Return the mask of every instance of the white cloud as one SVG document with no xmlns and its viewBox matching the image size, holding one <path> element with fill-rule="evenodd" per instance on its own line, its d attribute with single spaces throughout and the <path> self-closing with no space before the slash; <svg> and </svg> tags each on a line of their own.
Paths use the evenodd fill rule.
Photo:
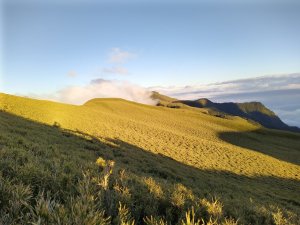
<svg viewBox="0 0 300 225">
<path fill-rule="evenodd" d="M 121 66 L 112 66 L 114 67 L 107 68 L 103 68 L 102 71 L 103 73 L 108 74 L 118 74 L 125 75 L 129 74 L 128 70 L 125 68 Z"/>
<path fill-rule="evenodd" d="M 123 50 L 119 48 L 112 48 L 110 53 L 109 54 L 109 62 L 115 64 L 120 64 L 124 63 L 133 58 L 137 56 L 133 53 L 126 51 Z"/>
<path fill-rule="evenodd" d="M 82 104 L 91 99 L 96 98 L 120 98 L 144 104 L 155 105 L 157 102 L 151 99 L 151 92 L 147 89 L 131 83 L 126 81 L 108 80 L 101 79 L 97 79 L 90 82 L 90 83 L 84 86 L 72 86 L 64 88 L 58 91 L 52 95 L 48 95 L 40 96 L 39 98 L 57 101 L 72 104 Z"/>
</svg>

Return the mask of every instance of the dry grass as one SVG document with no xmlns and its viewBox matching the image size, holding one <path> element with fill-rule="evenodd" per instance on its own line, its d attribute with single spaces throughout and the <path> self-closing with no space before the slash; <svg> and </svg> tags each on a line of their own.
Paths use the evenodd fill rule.
<svg viewBox="0 0 300 225">
<path fill-rule="evenodd" d="M 96 99 L 82 106 L 75 106 L 45 101 L 41 101 L 0 94 L 0 109 L 13 115 L 51 126 L 55 125 L 54 129 L 65 129 L 72 139 L 81 138 L 90 142 L 87 148 L 82 147 L 82 141 L 78 141 L 71 145 L 68 141 L 59 145 L 52 144 L 51 157 L 56 153 L 58 158 L 65 157 L 71 169 L 82 160 L 93 163 L 99 156 L 116 161 L 117 169 L 125 169 L 130 172 L 130 176 L 138 180 L 149 194 L 149 200 L 154 207 L 146 210 L 152 213 L 157 213 L 161 206 L 157 201 L 168 201 L 175 207 L 187 210 L 200 198 L 202 202 L 195 204 L 199 206 L 199 212 L 206 211 L 203 215 L 207 224 L 212 218 L 219 223 L 235 224 L 229 218 L 239 219 L 240 223 L 269 223 L 280 220 L 279 216 L 274 214 L 276 206 L 280 208 L 287 214 L 292 215 L 288 220 L 299 221 L 300 199 L 298 194 L 300 187 L 300 135 L 293 133 L 267 130 L 236 117 L 230 117 L 225 119 L 207 115 L 204 110 L 187 108 L 175 109 L 143 105 L 118 99 Z M 17 147 L 27 145 L 33 149 L 35 144 L 49 147 L 42 138 L 46 139 L 47 135 L 40 135 L 45 130 L 39 127 L 35 132 L 21 126 L 21 122 L 17 119 L 8 125 L 12 118 L 1 119 L 2 130 L 0 144 L 5 149 L 1 151 L 2 157 L 12 151 L 18 152 Z M 124 202 L 130 202 L 134 195 L 125 184 L 129 179 L 125 179 L 115 187 L 122 194 Z M 151 218 L 149 213 L 145 222 L 149 224 L 162 224 L 173 212 L 165 213 L 165 218 Z M 208 201 L 210 195 L 216 195 L 221 199 L 216 202 Z M 38 154 L 50 155 L 50 153 L 38 148 Z M 69 156 L 67 152 L 76 150 L 76 156 Z M 57 136 L 58 143 L 66 139 Z M 65 149 L 65 153 L 60 152 L 63 145 Z M 185 219 L 178 216 L 178 221 Z M 11 139 L 13 133 L 15 139 Z M 36 137 L 28 137 L 29 134 Z"/>
</svg>

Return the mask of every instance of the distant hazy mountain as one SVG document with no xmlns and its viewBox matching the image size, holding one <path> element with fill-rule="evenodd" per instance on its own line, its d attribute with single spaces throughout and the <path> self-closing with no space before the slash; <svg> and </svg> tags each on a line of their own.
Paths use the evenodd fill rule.
<svg viewBox="0 0 300 225">
<path fill-rule="evenodd" d="M 163 105 L 172 108 L 179 108 L 185 105 L 192 107 L 201 108 L 205 108 L 209 110 L 213 114 L 220 117 L 225 117 L 226 114 L 237 116 L 244 118 L 249 119 L 258 123 L 267 128 L 285 130 L 289 131 L 300 132 L 300 128 L 292 126 L 286 124 L 272 111 L 265 106 L 260 102 L 255 102 L 235 103 L 231 102 L 225 103 L 215 103 L 206 98 L 202 98 L 197 100 L 180 100 L 172 98 L 162 95 L 155 91 L 152 96 L 155 99 L 159 100 L 158 105 Z"/>
</svg>

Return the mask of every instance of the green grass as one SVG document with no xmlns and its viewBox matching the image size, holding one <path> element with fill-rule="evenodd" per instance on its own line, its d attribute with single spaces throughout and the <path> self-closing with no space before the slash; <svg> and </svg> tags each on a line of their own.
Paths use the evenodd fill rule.
<svg viewBox="0 0 300 225">
<path fill-rule="evenodd" d="M 218 224 L 261 224 L 300 224 L 300 183 L 300 134 L 268 130 L 236 117 L 220 118 L 208 115 L 202 110 L 185 108 L 177 109 L 144 105 L 117 99 L 98 99 L 90 101 L 81 107 L 45 101 L 41 101 L 0 94 L 0 162 L 1 179 L 0 188 L 0 224 L 103 224 L 107 223 L 118 224 L 187 224 L 210 224 L 214 221 Z M 103 184 L 106 169 L 94 163 L 100 157 L 107 161 L 112 159 L 115 163 L 106 189 Z"/>
</svg>

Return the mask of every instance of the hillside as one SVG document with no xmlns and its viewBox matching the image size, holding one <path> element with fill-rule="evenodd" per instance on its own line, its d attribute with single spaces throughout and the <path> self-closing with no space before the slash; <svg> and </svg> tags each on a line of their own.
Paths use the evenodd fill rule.
<svg viewBox="0 0 300 225">
<path fill-rule="evenodd" d="M 215 103 L 205 98 L 200 99 L 196 100 L 180 100 L 167 97 L 158 93 L 152 95 L 152 99 L 156 99 L 159 101 L 159 105 L 166 106 L 171 108 L 175 108 L 174 106 L 178 106 L 177 108 L 187 106 L 199 108 L 203 108 L 208 110 L 210 114 L 218 116 L 223 117 L 227 114 L 240 117 L 254 121 L 258 123 L 267 128 L 283 130 L 296 132 L 300 132 L 300 128 L 296 127 L 290 126 L 284 123 L 275 113 L 259 102 L 233 103 L 234 102 L 224 103 Z"/>
<path fill-rule="evenodd" d="M 207 110 L 191 107 L 173 108 L 144 105 L 119 99 L 93 99 L 81 106 L 77 106 L 0 94 L 0 224 L 184 224 L 282 224 L 282 220 L 289 224 L 300 224 L 300 135 L 296 133 L 266 129 L 239 117 L 229 117 L 224 118 L 208 115 Z"/>
</svg>

